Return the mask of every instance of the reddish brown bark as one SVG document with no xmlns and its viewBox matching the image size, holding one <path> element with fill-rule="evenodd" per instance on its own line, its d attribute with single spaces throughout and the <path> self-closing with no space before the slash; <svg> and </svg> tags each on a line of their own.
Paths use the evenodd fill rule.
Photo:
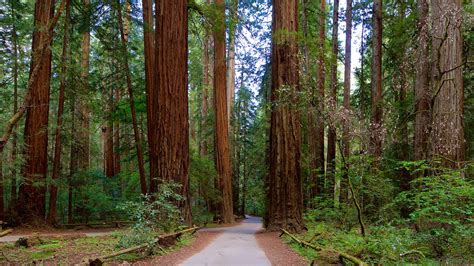
<svg viewBox="0 0 474 266">
<path fill-rule="evenodd" d="M 416 72 L 415 89 L 415 112 L 414 135 L 414 160 L 423 160 L 428 158 L 429 150 L 428 146 L 431 118 L 430 102 L 431 98 L 430 75 L 430 68 L 429 35 L 429 27 L 428 23 L 429 9 L 428 0 L 417 0 L 417 7 L 418 21 L 417 25 L 418 29 Z"/>
<path fill-rule="evenodd" d="M 56 208 L 58 189 L 54 182 L 58 179 L 60 175 L 61 165 L 61 161 L 62 141 L 61 136 L 63 119 L 65 95 L 65 91 L 67 71 L 67 66 L 68 40 L 69 30 L 70 8 L 70 0 L 66 0 L 66 13 L 65 13 L 62 45 L 61 66 L 60 81 L 58 105 L 57 117 L 55 135 L 53 169 L 52 177 L 53 183 L 50 187 L 50 191 L 49 208 L 47 220 L 49 223 L 54 224 L 56 221 Z"/>
<path fill-rule="evenodd" d="M 338 41 L 339 11 L 338 13 L 339 5 L 339 0 L 335 0 L 333 8 L 334 8 L 333 13 L 332 44 L 331 76 L 331 81 L 330 88 L 331 86 L 330 97 L 330 105 L 328 108 L 332 113 L 336 113 L 337 101 L 337 71 Z M 326 159 L 327 167 L 326 171 L 327 175 L 327 180 L 329 184 L 334 184 L 335 180 L 336 156 L 336 129 L 334 123 L 330 123 L 328 133 L 327 157 Z M 331 194 L 333 190 L 333 186 L 329 185 L 327 191 L 328 194 Z"/>
<path fill-rule="evenodd" d="M 33 89 L 36 84 L 38 79 L 39 73 L 41 73 L 43 60 L 39 60 L 36 64 L 30 66 L 30 75 L 27 86 L 25 98 L 23 103 L 16 113 L 9 119 L 5 126 L 5 130 L 3 134 L 0 139 L 0 152 L 3 151 L 7 143 L 13 132 L 13 130 L 23 116 L 27 111 L 28 107 L 31 105 L 33 96 Z M 48 23 L 48 27 L 43 27 L 45 33 L 42 41 L 36 49 L 36 53 L 32 54 L 36 58 L 42 58 L 46 55 L 49 50 L 49 46 L 52 40 L 53 31 L 61 14 L 65 7 L 65 1 L 63 0 L 59 6 L 57 14 L 52 18 L 50 23 Z"/>
<path fill-rule="evenodd" d="M 301 133 L 297 103 L 297 93 L 299 89 L 298 52 L 297 35 L 298 27 L 298 0 L 273 0 L 273 14 L 272 33 L 273 37 L 272 56 L 272 79 L 271 98 L 272 104 L 270 135 L 269 164 L 269 173 L 267 181 L 267 214 L 265 218 L 266 227 L 270 230 L 277 230 L 283 228 L 293 231 L 300 231 L 304 228 L 302 216 L 303 209 L 301 179 L 300 158 L 301 146 Z M 280 92 L 284 89 L 288 90 L 284 97 Z M 283 101 L 282 96 L 289 100 Z"/>
<path fill-rule="evenodd" d="M 153 94 L 154 89 L 154 77 L 155 79 L 154 70 L 155 69 L 154 60 L 155 55 L 154 52 L 155 46 L 153 14 L 153 4 L 152 0 L 142 0 L 143 14 L 143 35 L 145 64 L 145 84 L 146 96 L 147 112 L 148 134 L 149 151 L 150 157 L 157 158 L 156 150 L 150 147 L 156 147 L 157 138 L 151 134 L 150 127 L 151 124 L 156 123 L 154 116 L 152 105 L 155 97 Z M 149 192 L 152 193 L 156 191 L 156 181 L 151 177 L 156 176 L 157 172 L 152 172 L 150 166 Z"/>
<path fill-rule="evenodd" d="M 445 166 L 455 168 L 462 167 L 465 157 L 464 122 L 464 91 L 462 67 L 463 65 L 463 40 L 462 35 L 463 9 L 461 0 L 432 0 L 432 27 L 433 31 L 432 42 L 433 52 L 432 79 L 432 97 L 431 101 L 432 107 L 431 155 L 434 158 L 440 158 Z"/>
<path fill-rule="evenodd" d="M 157 71 L 153 95 L 157 98 L 159 105 L 155 107 L 158 120 L 158 127 L 152 133 L 158 140 L 157 158 L 152 162 L 158 170 L 155 178 L 165 181 L 174 181 L 181 184 L 181 194 L 184 200 L 179 204 L 186 223 L 191 224 L 192 220 L 190 201 L 189 178 L 189 130 L 187 85 L 188 81 L 187 65 L 188 53 L 188 21 L 187 0 L 176 0 L 174 1 L 162 1 L 157 9 L 156 16 L 156 22 L 157 28 L 155 38 L 155 67 Z"/>
<path fill-rule="evenodd" d="M 118 19 L 121 38 L 122 48 L 122 53 L 123 63 L 125 67 L 127 87 L 128 91 L 129 101 L 132 117 L 133 130 L 134 134 L 135 146 L 137 154 L 139 174 L 140 178 L 140 185 L 142 194 L 147 194 L 147 187 L 144 166 L 144 161 L 143 157 L 141 136 L 138 128 L 138 124 L 135 104 L 130 69 L 128 59 L 127 42 L 123 22 L 121 11 L 120 1 L 117 0 L 118 12 Z"/>
<path fill-rule="evenodd" d="M 229 135 L 229 128 L 227 103 L 226 80 L 226 62 L 225 15 L 225 6 L 223 0 L 216 0 L 215 3 L 218 10 L 218 16 L 216 22 L 214 34 L 214 96 L 215 118 L 215 154 L 216 168 L 219 181 L 219 189 L 221 192 L 220 215 L 224 223 L 234 223 L 232 192 L 232 172 L 230 158 Z"/>
<path fill-rule="evenodd" d="M 20 189 L 20 198 L 18 208 L 19 215 L 24 217 L 23 221 L 28 221 L 34 219 L 45 219 L 45 195 L 46 189 L 44 184 L 47 172 L 48 127 L 49 101 L 51 66 L 51 50 L 48 48 L 41 53 L 43 46 L 43 42 L 51 43 L 52 38 L 49 38 L 50 34 L 48 26 L 53 17 L 54 9 L 54 4 L 53 0 L 37 0 L 35 6 L 34 20 L 35 24 L 35 29 L 33 34 L 32 51 L 33 56 L 30 67 L 30 77 L 36 65 L 40 64 L 36 79 L 33 82 L 29 92 L 29 104 L 26 110 L 26 117 L 24 133 L 25 150 L 24 148 L 25 167 L 23 171 L 24 179 L 23 183 Z M 34 184 L 39 182 L 39 186 Z"/>
<path fill-rule="evenodd" d="M 376 167 L 377 167 L 382 155 L 383 135 L 384 134 L 382 124 L 383 111 L 382 106 L 383 102 L 382 95 L 382 0 L 374 0 L 373 11 L 373 51 L 372 74 L 371 80 L 372 86 L 372 100 L 371 143 L 371 153 L 374 157 Z"/>
</svg>

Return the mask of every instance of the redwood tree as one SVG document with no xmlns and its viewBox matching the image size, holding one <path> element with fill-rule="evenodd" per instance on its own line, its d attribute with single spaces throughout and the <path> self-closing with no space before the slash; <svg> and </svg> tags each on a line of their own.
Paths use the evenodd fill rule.
<svg viewBox="0 0 474 266">
<path fill-rule="evenodd" d="M 463 61 L 462 57 L 463 53 L 462 25 L 463 21 L 463 9 L 461 0 L 432 0 L 432 28 L 433 32 L 432 41 L 433 60 L 432 65 L 432 112 L 431 155 L 435 158 L 440 158 L 443 162 L 445 166 L 454 167 L 461 167 L 465 157 L 464 122 L 464 96 L 463 75 L 462 71 Z"/>
<path fill-rule="evenodd" d="M 298 45 L 297 41 L 298 21 L 298 0 L 273 0 L 273 11 L 272 34 L 273 38 L 272 55 L 272 74 L 271 97 L 272 106 L 270 128 L 269 171 L 267 182 L 267 214 L 265 218 L 266 227 L 270 230 L 277 230 L 283 228 L 293 231 L 300 231 L 304 228 L 302 214 L 303 205 L 302 196 L 300 161 L 301 143 L 301 131 L 297 106 L 297 92 L 299 88 Z M 285 90 L 285 96 L 281 92 Z"/>
<path fill-rule="evenodd" d="M 59 95 L 57 117 L 54 148 L 53 171 L 52 176 L 53 182 L 59 178 L 60 174 L 62 144 L 62 140 L 61 136 L 63 119 L 65 95 L 67 68 L 68 39 L 69 31 L 70 9 L 70 0 L 66 0 L 66 13 L 65 13 L 62 45 L 61 64 Z M 48 217 L 47 219 L 49 223 L 55 223 L 56 221 L 57 185 L 53 183 L 50 188 L 50 193 Z"/>
<path fill-rule="evenodd" d="M 373 9 L 373 52 L 372 73 L 371 80 L 372 86 L 371 101 L 372 105 L 371 138 L 371 153 L 374 157 L 377 166 L 382 154 L 382 148 L 383 134 L 382 121 L 383 111 L 382 106 L 383 102 L 382 97 L 382 0 L 374 0 Z"/>
<path fill-rule="evenodd" d="M 187 0 L 177 0 L 173 1 L 163 1 L 156 10 L 156 24 L 155 67 L 157 71 L 156 76 L 154 90 L 152 94 L 159 105 L 152 104 L 154 110 L 153 115 L 157 114 L 158 128 L 152 128 L 152 135 L 158 139 L 158 147 L 150 147 L 157 148 L 157 157 L 150 158 L 150 162 L 157 171 L 157 175 L 152 177 L 165 181 L 174 181 L 181 184 L 181 193 L 183 200 L 180 204 L 183 216 L 188 224 L 192 222 L 189 185 L 189 130 L 188 107 L 188 93 L 187 89 L 188 73 L 187 61 L 188 57 L 188 21 Z"/>
<path fill-rule="evenodd" d="M 154 103 L 153 99 L 156 98 L 153 94 L 154 90 L 154 81 L 155 77 L 154 72 L 155 68 L 154 61 L 154 36 L 153 5 L 153 0 L 142 0 L 143 16 L 144 47 L 145 69 L 145 85 L 146 93 L 148 134 L 149 152 L 150 158 L 157 158 L 157 151 L 156 147 L 157 140 L 155 136 L 153 136 L 151 129 L 157 126 L 153 112 L 154 107 L 152 107 Z M 157 168 L 152 169 L 150 164 L 149 187 L 149 192 L 152 193 L 156 191 L 157 183 L 153 176 L 157 176 Z"/>
<path fill-rule="evenodd" d="M 221 198 L 220 211 L 221 217 L 224 223 L 234 223 L 232 193 L 232 172 L 230 158 L 228 113 L 226 83 L 226 60 L 225 15 L 225 7 L 224 0 L 216 0 L 215 2 L 218 12 L 214 33 L 214 97 L 215 119 L 215 164 L 218 177 L 219 189 L 222 193 Z"/>
<path fill-rule="evenodd" d="M 52 19 L 54 14 L 54 5 L 53 0 L 37 0 L 35 4 L 34 21 L 35 29 L 33 33 L 32 50 L 32 59 L 30 67 L 30 76 L 36 65 L 40 64 L 36 78 L 33 82 L 29 92 L 29 104 L 26 109 L 26 117 L 24 133 L 25 150 L 23 151 L 25 160 L 25 166 L 23 172 L 24 178 L 23 183 L 20 189 L 19 211 L 20 215 L 25 217 L 26 221 L 32 219 L 44 219 L 45 215 L 45 195 L 46 189 L 44 184 L 47 172 L 48 130 L 50 91 L 51 62 L 52 54 L 50 48 L 45 48 L 44 45 L 53 41 L 50 37 L 52 30 L 48 26 Z"/>
<path fill-rule="evenodd" d="M 417 10 L 418 20 L 417 25 L 418 29 L 417 44 L 416 78 L 415 83 L 415 111 L 414 134 L 414 160 L 422 160 L 427 159 L 428 154 L 429 132 L 431 117 L 430 105 L 431 89 L 429 81 L 430 73 L 429 32 L 428 23 L 429 9 L 428 0 L 417 0 Z"/>
</svg>

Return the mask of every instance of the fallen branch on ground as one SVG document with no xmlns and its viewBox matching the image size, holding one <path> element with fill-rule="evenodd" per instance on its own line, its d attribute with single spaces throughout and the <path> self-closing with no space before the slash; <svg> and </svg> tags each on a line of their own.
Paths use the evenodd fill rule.
<svg viewBox="0 0 474 266">
<path fill-rule="evenodd" d="M 404 257 L 409 255 L 416 254 L 424 258 L 425 256 L 421 251 L 417 250 L 412 250 L 408 251 L 404 253 L 400 254 L 400 257 Z"/>
<path fill-rule="evenodd" d="M 307 242 L 303 240 L 297 238 L 297 237 L 290 233 L 286 230 L 281 228 L 282 233 L 281 235 L 287 234 L 285 235 L 287 235 L 292 239 L 299 244 L 304 246 L 309 247 L 317 251 L 328 251 L 333 252 L 339 254 L 340 258 L 343 258 L 348 260 L 358 265 L 362 266 L 367 265 L 367 264 L 358 258 L 354 256 L 348 254 L 334 249 L 321 247 Z"/>
<path fill-rule="evenodd" d="M 6 236 L 7 235 L 13 232 L 13 229 L 8 229 L 2 232 L 0 232 L 0 237 Z"/>
<path fill-rule="evenodd" d="M 166 247 L 172 245 L 178 238 L 184 234 L 189 232 L 193 234 L 201 228 L 198 227 L 195 227 L 187 229 L 181 231 L 160 236 L 159 236 L 151 243 L 147 243 L 132 247 L 112 253 L 111 254 L 95 258 L 84 259 L 84 262 L 89 265 L 94 266 L 99 265 L 103 265 L 104 261 L 108 259 L 128 253 L 142 249 L 154 246 L 157 244 L 161 246 L 165 246 Z"/>
</svg>

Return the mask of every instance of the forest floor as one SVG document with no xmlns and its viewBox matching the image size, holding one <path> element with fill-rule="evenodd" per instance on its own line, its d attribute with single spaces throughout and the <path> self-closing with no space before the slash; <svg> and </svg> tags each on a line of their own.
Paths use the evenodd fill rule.
<svg viewBox="0 0 474 266">
<path fill-rule="evenodd" d="M 126 254 L 115 258 L 106 264 L 111 265 L 225 265 L 309 265 L 304 258 L 293 251 L 278 237 L 278 233 L 263 231 L 260 218 L 254 217 L 249 217 L 243 221 L 232 226 L 223 226 L 211 228 L 203 228 L 193 236 L 183 236 L 174 246 L 161 250 L 155 250 L 153 256 L 149 256 L 149 251 Z M 0 238 L 0 264 L 43 264 L 48 265 L 65 264 L 69 265 L 81 263 L 85 259 L 109 254 L 118 250 L 119 243 L 121 234 L 126 234 L 126 230 L 116 231 L 112 229 L 86 229 L 81 231 L 67 230 L 49 230 L 34 233 L 33 231 L 21 230 L 13 235 Z M 31 246 L 27 248 L 17 248 L 14 242 L 21 237 L 27 237 Z"/>
<path fill-rule="evenodd" d="M 36 236 L 40 236 L 46 238 L 50 238 L 61 237 L 65 238 L 72 237 L 93 237 L 106 236 L 112 234 L 117 229 L 111 228 L 85 229 L 83 230 L 55 230 L 51 229 L 45 230 L 39 230 L 25 229 L 23 228 L 19 230 L 17 229 L 11 234 L 6 236 L 0 237 L 0 243 L 15 242 L 20 238 L 28 238 Z"/>
</svg>

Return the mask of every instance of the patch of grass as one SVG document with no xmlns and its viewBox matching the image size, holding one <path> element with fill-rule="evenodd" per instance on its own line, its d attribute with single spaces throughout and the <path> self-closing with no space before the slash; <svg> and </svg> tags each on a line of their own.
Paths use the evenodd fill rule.
<svg viewBox="0 0 474 266">
<path fill-rule="evenodd" d="M 55 251 L 63 247 L 62 246 L 57 240 L 57 243 L 56 243 L 45 244 L 35 247 L 44 251 Z"/>
<path fill-rule="evenodd" d="M 31 253 L 31 258 L 37 260 L 43 259 L 47 259 L 51 257 L 55 252 L 56 251 L 36 251 Z"/>
</svg>

